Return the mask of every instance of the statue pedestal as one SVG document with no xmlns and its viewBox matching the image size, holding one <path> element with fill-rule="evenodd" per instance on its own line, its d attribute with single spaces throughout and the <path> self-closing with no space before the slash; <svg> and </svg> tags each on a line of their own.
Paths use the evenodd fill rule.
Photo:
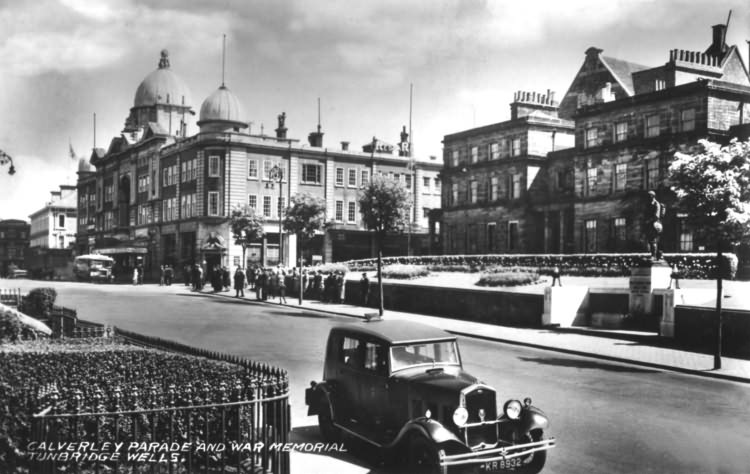
<svg viewBox="0 0 750 474">
<path fill-rule="evenodd" d="M 669 286 L 670 281 L 671 269 L 664 261 L 658 261 L 647 267 L 632 267 L 629 285 L 629 312 L 632 314 L 651 314 L 654 312 L 653 303 L 653 290 L 658 288 L 665 289 Z"/>
</svg>

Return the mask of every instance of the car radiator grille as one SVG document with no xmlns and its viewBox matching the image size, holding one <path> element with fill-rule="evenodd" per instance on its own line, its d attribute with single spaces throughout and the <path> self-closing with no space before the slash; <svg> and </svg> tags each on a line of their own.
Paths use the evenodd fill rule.
<svg viewBox="0 0 750 474">
<path fill-rule="evenodd" d="M 474 390 L 466 394 L 466 408 L 469 414 L 468 423 L 477 423 L 481 421 L 479 414 L 480 408 L 485 411 L 484 421 L 493 421 L 497 419 L 497 409 L 495 392 L 490 389 L 482 387 Z M 474 446 L 480 443 L 493 444 L 497 442 L 497 424 L 491 424 L 467 429 L 467 440 L 469 445 Z"/>
</svg>

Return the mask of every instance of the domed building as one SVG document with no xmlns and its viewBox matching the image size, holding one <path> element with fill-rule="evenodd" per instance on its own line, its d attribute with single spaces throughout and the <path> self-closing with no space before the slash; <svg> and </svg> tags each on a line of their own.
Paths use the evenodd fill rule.
<svg viewBox="0 0 750 474">
<path fill-rule="evenodd" d="M 185 82 L 171 70 L 168 50 L 162 50 L 158 68 L 146 76 L 137 88 L 134 99 L 134 104 L 126 121 L 124 132 L 132 134 L 136 134 L 144 129 L 150 124 L 157 124 L 167 135 L 183 137 L 187 135 L 188 121 L 194 113 L 191 105 L 192 101 L 190 91 Z"/>
<path fill-rule="evenodd" d="M 219 88 L 210 95 L 203 103 L 200 108 L 199 119 L 197 123 L 201 132 L 224 132 L 228 131 L 239 132 L 247 128 L 247 122 L 243 121 L 243 109 L 237 97 L 223 84 Z"/>
</svg>

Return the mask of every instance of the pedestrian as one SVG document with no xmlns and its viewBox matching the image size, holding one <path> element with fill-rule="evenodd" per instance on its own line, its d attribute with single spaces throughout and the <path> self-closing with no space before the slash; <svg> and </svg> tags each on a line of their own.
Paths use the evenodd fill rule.
<svg viewBox="0 0 750 474">
<path fill-rule="evenodd" d="M 205 273 L 203 268 L 201 265 L 197 265 L 198 269 L 197 288 L 201 292 L 205 283 Z"/>
<path fill-rule="evenodd" d="M 245 275 L 241 268 L 242 267 L 237 267 L 234 276 L 234 288 L 236 292 L 235 298 L 240 296 L 244 297 Z"/>
<path fill-rule="evenodd" d="M 165 284 L 165 267 L 166 266 L 162 265 L 160 267 L 160 277 L 159 286 L 164 286 Z"/>
<path fill-rule="evenodd" d="M 231 276 L 228 267 L 224 267 L 221 269 L 222 281 L 224 287 L 224 291 L 227 292 L 229 291 L 232 283 L 231 280 Z"/>
<path fill-rule="evenodd" d="M 164 274 L 165 282 L 166 286 L 171 286 L 171 285 L 173 278 L 173 273 L 174 273 L 173 269 L 170 265 L 166 265 L 165 268 Z"/>
<path fill-rule="evenodd" d="M 335 298 L 338 303 L 344 303 L 345 299 L 345 273 L 342 271 L 337 272 L 335 282 L 335 292 L 336 290 Z"/>
<path fill-rule="evenodd" d="M 223 287 L 223 273 L 221 268 L 218 265 L 214 266 L 213 271 L 211 274 L 211 284 L 214 292 L 221 292 Z"/>
<path fill-rule="evenodd" d="M 256 289 L 255 286 L 256 281 L 258 273 L 257 272 L 257 266 L 254 266 L 248 270 L 247 275 L 248 285 L 249 283 L 249 289 L 254 290 Z"/>
<path fill-rule="evenodd" d="M 368 306 L 370 287 L 370 282 L 367 276 L 367 272 L 363 272 L 360 281 L 360 290 L 362 306 Z"/>
<path fill-rule="evenodd" d="M 133 285 L 138 285 L 139 277 L 138 267 L 134 267 L 133 271 L 132 280 Z"/>
<path fill-rule="evenodd" d="M 142 264 L 140 264 L 137 266 L 138 272 L 138 285 L 142 285 L 143 284 L 144 274 L 144 270 Z"/>
<path fill-rule="evenodd" d="M 551 287 L 552 286 L 556 286 L 556 282 L 560 286 L 562 287 L 561 278 L 560 280 L 561 273 L 560 268 L 556 266 L 556 267 L 553 268 L 552 275 L 553 278 Z"/>
<path fill-rule="evenodd" d="M 267 284 L 269 289 L 269 295 L 272 300 L 277 296 L 278 290 L 278 281 L 277 274 L 273 269 L 269 269 L 268 272 Z"/>
<path fill-rule="evenodd" d="M 315 298 L 320 301 L 323 301 L 324 297 L 324 287 L 325 287 L 322 273 L 319 269 L 314 276 L 313 285 L 313 294 Z"/>
<path fill-rule="evenodd" d="M 193 279 L 192 276 L 193 270 L 194 268 L 190 265 L 186 263 L 183 268 L 184 281 L 185 285 L 186 286 L 190 287 L 192 283 Z"/>
<path fill-rule="evenodd" d="M 279 304 L 287 304 L 287 301 L 285 297 L 286 291 L 286 274 L 284 270 L 280 269 L 277 274 L 277 284 L 279 299 Z"/>
</svg>

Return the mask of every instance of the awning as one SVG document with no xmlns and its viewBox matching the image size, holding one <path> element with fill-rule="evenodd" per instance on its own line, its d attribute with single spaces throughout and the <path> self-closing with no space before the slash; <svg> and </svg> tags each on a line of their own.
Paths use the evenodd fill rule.
<svg viewBox="0 0 750 474">
<path fill-rule="evenodd" d="M 105 255 L 120 254 L 148 254 L 148 248 L 138 247 L 116 247 L 114 248 L 109 248 L 95 249 L 94 252 Z"/>
</svg>

